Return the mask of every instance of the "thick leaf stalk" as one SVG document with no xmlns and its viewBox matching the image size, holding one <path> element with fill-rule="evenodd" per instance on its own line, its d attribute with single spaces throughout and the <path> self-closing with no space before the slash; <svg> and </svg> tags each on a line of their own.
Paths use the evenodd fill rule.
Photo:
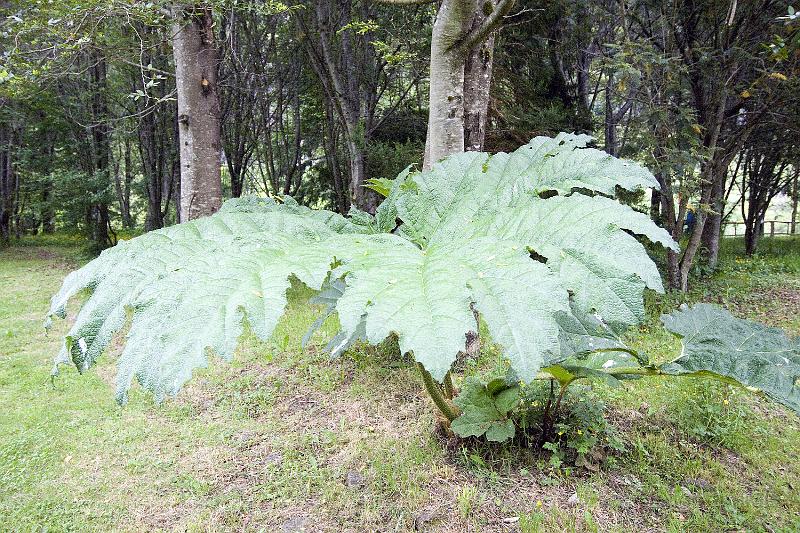
<svg viewBox="0 0 800 533">
<path fill-rule="evenodd" d="M 450 423 L 460 415 L 458 408 L 452 404 L 446 397 L 441 387 L 421 363 L 416 363 L 420 372 L 425 389 L 440 412 Z M 452 384 L 450 389 L 452 392 Z"/>
</svg>

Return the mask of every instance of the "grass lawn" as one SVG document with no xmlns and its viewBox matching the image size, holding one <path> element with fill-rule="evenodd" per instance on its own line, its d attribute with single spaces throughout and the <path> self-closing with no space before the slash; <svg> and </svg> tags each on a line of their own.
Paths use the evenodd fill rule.
<svg viewBox="0 0 800 533">
<path fill-rule="evenodd" d="M 622 390 L 596 386 L 597 395 L 606 405 L 606 417 L 617 427 L 626 450 L 609 454 L 598 468 L 552 466 L 549 452 L 450 441 L 438 435 L 432 406 L 423 392 L 413 365 L 387 346 L 357 349 L 334 361 L 320 350 L 336 327 L 329 322 L 304 351 L 298 341 L 321 309 L 302 304 L 310 293 L 301 287 L 291 289 L 290 308 L 269 344 L 246 336 L 233 365 L 217 363 L 197 375 L 177 398 L 158 405 L 138 390 L 123 409 L 114 403 L 114 353 L 84 376 L 66 367 L 52 384 L 48 373 L 68 323 L 57 320 L 48 336 L 42 327 L 49 300 L 67 272 L 81 264 L 77 242 L 32 239 L 0 252 L 0 531 L 178 530 L 201 531 L 377 531 L 800 531 L 800 418 L 734 387 L 698 379 L 638 380 Z M 762 256 L 744 260 L 741 241 L 726 240 L 721 271 L 710 280 L 695 283 L 690 299 L 721 303 L 740 316 L 754 318 L 800 335 L 800 240 L 764 239 Z M 677 353 L 677 342 L 658 328 L 657 316 L 679 304 L 678 298 L 648 296 L 649 321 L 631 334 L 631 342 L 658 361 Z"/>
</svg>

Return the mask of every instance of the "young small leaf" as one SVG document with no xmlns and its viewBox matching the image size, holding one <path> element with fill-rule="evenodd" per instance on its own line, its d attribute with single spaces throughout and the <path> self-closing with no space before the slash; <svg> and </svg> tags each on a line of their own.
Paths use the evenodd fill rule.
<svg viewBox="0 0 800 533">
<path fill-rule="evenodd" d="M 488 386 L 476 378 L 468 378 L 465 383 L 459 395 L 454 399 L 454 403 L 461 409 L 462 414 L 451 423 L 451 429 L 458 435 L 462 437 L 474 436 L 479 437 L 485 435 L 487 440 L 494 442 L 502 442 L 514 437 L 515 427 L 513 421 L 509 419 L 507 415 L 518 403 L 520 396 L 519 387 L 508 387 L 500 389 L 505 380 L 494 380 L 490 384 L 497 392 L 493 395 Z"/>
</svg>

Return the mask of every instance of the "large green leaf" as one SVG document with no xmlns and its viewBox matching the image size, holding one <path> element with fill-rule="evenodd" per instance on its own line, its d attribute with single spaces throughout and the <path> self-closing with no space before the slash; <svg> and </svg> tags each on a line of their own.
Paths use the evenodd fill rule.
<svg viewBox="0 0 800 533">
<path fill-rule="evenodd" d="M 401 351 L 412 353 L 436 379 L 442 379 L 464 346 L 467 332 L 475 328 L 470 305 L 473 301 L 486 321 L 494 338 L 507 349 L 507 355 L 523 380 L 532 380 L 548 353 L 558 349 L 558 328 L 555 311 L 568 312 L 567 294 L 546 267 L 530 260 L 526 252 L 513 243 L 483 238 L 449 245 L 431 246 L 423 250 L 396 236 L 386 236 L 384 245 L 377 245 L 374 236 L 363 252 L 357 251 L 348 257 L 341 250 L 337 257 L 345 262 L 335 273 L 347 275 L 347 288 L 336 305 L 343 331 L 353 333 L 366 314 L 366 334 L 369 342 L 378 343 L 392 332 L 398 333 Z M 364 236 L 359 238 L 365 242 L 371 238 Z"/>
<path fill-rule="evenodd" d="M 572 298 L 570 301 L 571 313 L 564 313 L 557 316 L 560 331 L 559 335 L 560 353 L 568 354 L 574 357 L 582 358 L 599 351 L 606 353 L 615 351 L 628 352 L 628 348 L 619 336 L 623 331 L 618 331 L 604 321 L 598 314 L 581 312 Z"/>
<path fill-rule="evenodd" d="M 472 152 L 454 156 L 434 166 L 432 171 L 408 176 L 417 187 L 406 187 L 396 200 L 398 213 L 404 223 L 400 228 L 401 234 L 422 245 L 462 241 L 484 236 L 513 241 L 536 252 L 561 279 L 563 285 L 575 295 L 575 300 L 584 312 L 598 311 L 607 322 L 620 326 L 635 324 L 645 318 L 641 295 L 645 286 L 663 292 L 659 271 L 637 239 L 627 232 L 643 235 L 675 250 L 677 246 L 666 231 L 658 227 L 645 215 L 602 195 L 590 196 L 573 191 L 613 194 L 616 185 L 629 189 L 658 185 L 651 173 L 637 164 L 617 159 L 596 150 L 581 147 L 587 142 L 583 136 L 561 135 L 555 139 L 537 138 L 512 154 L 490 155 Z M 617 183 L 610 179 L 615 173 L 621 177 Z"/>
<path fill-rule="evenodd" d="M 124 326 L 127 309 L 131 309 L 133 318 L 119 366 L 118 393 L 123 397 L 134 375 L 159 395 L 176 392 L 195 367 L 205 365 L 207 348 L 228 361 L 232 356 L 246 315 L 250 328 L 262 339 L 267 340 L 284 310 L 290 274 L 312 287 L 319 288 L 330 269 L 334 253 L 314 248 L 334 234 L 325 225 L 308 217 L 285 213 L 226 213 L 145 235 L 108 251 L 66 280 L 60 292 L 52 301 L 53 314 L 63 313 L 66 300 L 81 289 L 90 288 L 93 292 L 79 313 L 57 362 L 71 361 L 81 370 L 88 368 L 107 346 L 114 334 Z"/>
<path fill-rule="evenodd" d="M 641 293 L 645 286 L 661 290 L 659 275 L 639 242 L 628 231 L 674 247 L 672 241 L 646 217 L 601 194 L 612 194 L 616 186 L 631 188 L 656 185 L 652 175 L 643 168 L 585 147 L 588 137 L 564 134 L 555 139 L 539 138 L 512 154 L 461 154 L 445 160 L 428 172 L 410 173 L 408 168 L 388 186 L 388 196 L 374 216 L 354 209 L 350 217 L 304 208 L 288 197 L 280 201 L 248 198 L 229 201 L 217 215 L 149 233 L 113 248 L 68 277 L 52 305 L 51 313 L 62 316 L 68 299 L 84 288 L 92 291 L 73 325 L 57 362 L 73 361 L 81 371 L 89 367 L 130 319 L 130 328 L 119 364 L 118 394 L 123 400 L 134 376 L 159 397 L 176 392 L 195 368 L 205 366 L 211 353 L 230 360 L 246 323 L 262 340 L 268 338 L 284 310 L 290 276 L 318 290 L 326 279 L 343 283 L 326 303 L 337 312 L 343 330 L 329 345 L 337 353 L 359 338 L 376 344 L 394 332 L 403 351 L 412 353 L 436 379 L 442 380 L 464 344 L 467 332 L 475 328 L 471 307 L 477 308 L 520 379 L 530 381 L 540 369 L 573 355 L 563 333 L 592 313 L 615 331 L 642 318 Z"/>
<path fill-rule="evenodd" d="M 561 134 L 555 138 L 538 137 L 511 154 L 500 153 L 493 156 L 477 152 L 469 152 L 452 156 L 434 165 L 430 171 L 417 174 L 411 177 L 418 186 L 397 200 L 399 216 L 404 222 L 403 230 L 418 242 L 425 243 L 436 234 L 445 235 L 450 231 L 463 227 L 476 216 L 498 214 L 520 199 L 538 198 L 545 193 L 567 194 L 575 190 L 591 191 L 609 195 L 614 194 L 616 186 L 631 190 L 648 187 L 658 188 L 658 183 L 648 170 L 635 163 L 618 159 L 598 150 L 583 148 L 589 138 L 583 135 Z"/>
<path fill-rule="evenodd" d="M 734 381 L 763 393 L 774 400 L 800 413 L 800 339 L 788 337 L 782 330 L 732 316 L 727 310 L 708 304 L 698 304 L 690 308 L 685 305 L 671 314 L 662 316 L 662 321 L 667 329 L 681 338 L 683 347 L 681 355 L 671 362 L 660 367 L 663 372 L 676 375 L 699 375 L 708 374 Z"/>
</svg>

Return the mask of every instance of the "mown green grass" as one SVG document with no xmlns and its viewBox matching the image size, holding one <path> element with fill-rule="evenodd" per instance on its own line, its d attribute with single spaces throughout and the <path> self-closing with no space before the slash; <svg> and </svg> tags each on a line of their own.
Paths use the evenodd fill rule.
<svg viewBox="0 0 800 533">
<path fill-rule="evenodd" d="M 114 353 L 83 377 L 68 368 L 51 384 L 51 362 L 68 324 L 58 321 L 46 337 L 42 325 L 50 295 L 56 291 L 64 275 L 82 262 L 77 241 L 33 239 L 0 254 L 0 531 L 174 530 L 205 531 L 348 530 L 521 531 L 800 531 L 800 424 L 793 414 L 735 388 L 702 380 L 638 381 L 621 390 L 596 389 L 609 406 L 607 415 L 622 432 L 627 451 L 615 454 L 597 472 L 575 468 L 552 470 L 546 453 L 495 446 L 455 443 L 438 435 L 432 407 L 420 388 L 412 365 L 388 346 L 358 349 L 333 362 L 320 349 L 336 326 L 330 322 L 304 351 L 298 341 L 320 309 L 303 304 L 310 292 L 298 286 L 291 290 L 290 309 L 269 344 L 246 337 L 233 365 L 216 363 L 198 375 L 177 398 L 158 406 L 145 394 L 136 391 L 124 409 L 113 403 Z M 740 242 L 726 240 L 721 272 L 696 286 L 688 299 L 720 302 L 739 314 L 800 332 L 800 240 L 765 239 L 760 257 L 742 259 Z M 656 316 L 679 305 L 678 296 L 648 297 L 649 320 L 630 335 L 632 343 L 659 361 L 677 353 L 677 343 L 659 329 Z M 576 492 L 578 504 L 567 503 Z"/>
</svg>

